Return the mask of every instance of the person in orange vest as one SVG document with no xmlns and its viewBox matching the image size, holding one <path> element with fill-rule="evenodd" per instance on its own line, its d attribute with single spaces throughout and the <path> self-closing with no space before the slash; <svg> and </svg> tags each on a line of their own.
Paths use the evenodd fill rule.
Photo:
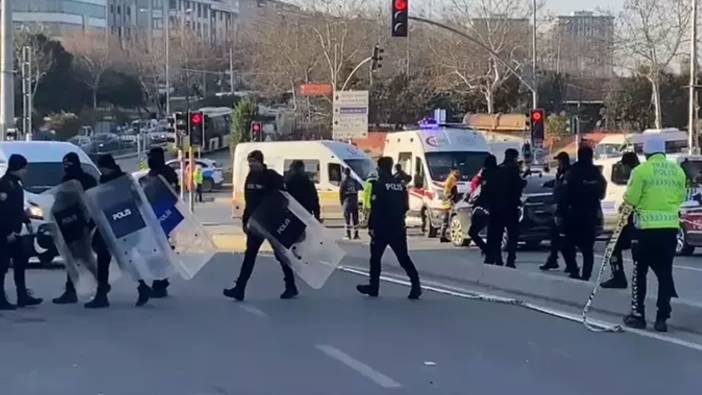
<svg viewBox="0 0 702 395">
<path fill-rule="evenodd" d="M 194 171 L 191 171 L 189 163 L 185 169 L 185 176 L 184 178 L 186 189 L 189 193 L 192 187 L 197 195 L 198 202 L 203 203 L 202 185 L 204 180 L 202 168 L 200 165 L 196 164 L 195 165 Z"/>
</svg>

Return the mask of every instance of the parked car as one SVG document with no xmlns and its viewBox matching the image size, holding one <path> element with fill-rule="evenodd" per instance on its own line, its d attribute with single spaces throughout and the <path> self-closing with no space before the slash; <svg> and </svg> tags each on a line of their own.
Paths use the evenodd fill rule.
<svg viewBox="0 0 702 395">
<path fill-rule="evenodd" d="M 113 152 L 122 149 L 122 144 L 119 137 L 117 135 L 109 133 L 105 134 L 99 134 L 92 137 L 90 143 L 87 147 L 86 151 L 91 154 L 99 154 Z"/>
<path fill-rule="evenodd" d="M 213 160 L 201 158 L 195 160 L 196 165 L 201 166 L 203 171 L 203 177 L 202 192 L 210 192 L 217 188 L 221 187 L 224 180 L 222 168 Z M 180 163 L 176 158 L 167 162 L 167 165 L 173 168 L 181 180 Z"/>
<path fill-rule="evenodd" d="M 549 240 L 555 212 L 555 201 L 553 197 L 553 190 L 555 182 L 554 176 L 538 171 L 527 177 L 527 185 L 523 191 L 520 221 L 520 243 L 524 243 L 527 248 L 532 249 L 538 248 L 542 241 Z M 454 208 L 450 220 L 450 239 L 455 246 L 470 246 L 470 239 L 468 232 L 470 226 L 472 206 L 463 198 Z M 506 246 L 507 237 L 506 232 L 503 238 L 503 246 Z M 481 235 L 486 238 L 487 232 L 486 228 Z"/>
</svg>

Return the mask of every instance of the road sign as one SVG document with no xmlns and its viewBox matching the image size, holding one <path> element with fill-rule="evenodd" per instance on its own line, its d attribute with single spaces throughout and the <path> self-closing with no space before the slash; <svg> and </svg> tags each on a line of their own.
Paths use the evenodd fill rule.
<svg viewBox="0 0 702 395">
<path fill-rule="evenodd" d="M 299 94 L 306 97 L 325 96 L 332 96 L 333 90 L 331 84 L 308 83 L 306 84 L 301 84 L 299 87 Z"/>
<path fill-rule="evenodd" d="M 338 91 L 334 94 L 333 115 L 333 138 L 336 140 L 348 140 L 352 138 L 363 138 L 368 136 L 368 119 L 369 97 L 368 91 Z"/>
</svg>

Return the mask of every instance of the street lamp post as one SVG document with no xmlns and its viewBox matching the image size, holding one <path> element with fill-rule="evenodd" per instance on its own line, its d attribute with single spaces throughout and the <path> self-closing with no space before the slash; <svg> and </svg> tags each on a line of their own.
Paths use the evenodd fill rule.
<svg viewBox="0 0 702 395">
<path fill-rule="evenodd" d="M 0 141 L 6 140 L 8 129 L 14 128 L 14 58 L 13 60 L 14 52 L 13 27 L 12 16 L 11 0 L 1 0 L 0 4 L 2 15 L 0 22 L 0 33 L 2 42 L 0 52 Z"/>
<path fill-rule="evenodd" d="M 533 0 L 532 27 L 532 81 L 534 89 L 532 89 L 532 108 L 534 109 L 538 108 L 538 87 L 537 64 L 537 1 Z"/>
<path fill-rule="evenodd" d="M 689 94 L 688 144 L 690 154 L 698 153 L 698 143 L 696 118 L 697 98 L 696 86 L 697 84 L 697 19 L 698 7 L 697 0 L 692 0 L 691 31 L 690 75 Z"/>
</svg>

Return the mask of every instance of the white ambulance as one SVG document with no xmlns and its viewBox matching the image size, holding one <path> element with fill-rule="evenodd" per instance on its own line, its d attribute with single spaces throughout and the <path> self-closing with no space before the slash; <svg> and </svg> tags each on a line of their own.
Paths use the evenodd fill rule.
<svg viewBox="0 0 702 395">
<path fill-rule="evenodd" d="M 387 133 L 383 156 L 392 157 L 395 163 L 399 163 L 405 172 L 413 177 L 409 187 L 410 203 L 410 210 L 407 217 L 407 226 L 421 226 L 429 237 L 436 237 L 441 226 L 445 214 L 449 207 L 444 198 L 444 184 L 452 168 L 460 168 L 461 178 L 458 187 L 459 193 L 466 193 L 471 178 L 476 175 L 483 165 L 485 159 L 490 153 L 490 148 L 483 134 L 471 128 L 434 125 L 430 125 L 416 130 L 391 133 Z"/>
<path fill-rule="evenodd" d="M 341 182 L 344 168 L 350 168 L 352 177 L 361 185 L 376 168 L 376 164 L 363 152 L 354 146 L 346 143 L 322 140 L 324 141 L 298 141 L 241 143 L 236 146 L 233 161 L 233 191 L 232 200 L 234 217 L 242 217 L 244 206 L 244 183 L 249 171 L 247 157 L 250 152 L 257 150 L 262 152 L 267 166 L 282 175 L 286 175 L 293 161 L 299 160 L 304 163 L 306 172 L 314 182 L 318 192 L 323 217 L 327 219 L 334 218 L 341 218 L 341 208 L 339 198 L 339 186 Z"/>
</svg>

